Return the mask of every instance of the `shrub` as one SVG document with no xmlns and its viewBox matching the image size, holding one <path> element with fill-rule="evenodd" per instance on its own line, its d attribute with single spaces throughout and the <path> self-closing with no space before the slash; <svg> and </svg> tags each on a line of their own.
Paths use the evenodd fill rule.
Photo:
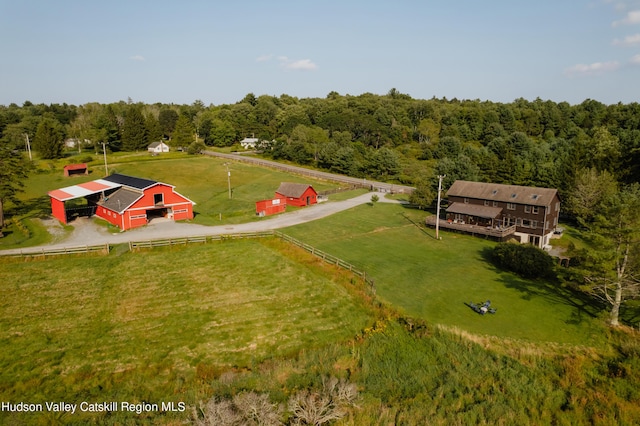
<svg viewBox="0 0 640 426">
<path fill-rule="evenodd" d="M 492 253 L 492 257 L 495 263 L 500 267 L 516 273 L 525 278 L 551 278 L 555 276 L 554 269 L 555 263 L 552 257 L 544 251 L 532 245 L 527 244 L 505 243 L 500 243 L 494 249 Z"/>
</svg>

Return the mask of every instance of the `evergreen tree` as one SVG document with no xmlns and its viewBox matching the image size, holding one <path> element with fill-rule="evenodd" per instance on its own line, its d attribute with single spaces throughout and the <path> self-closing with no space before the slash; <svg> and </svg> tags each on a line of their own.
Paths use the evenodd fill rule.
<svg viewBox="0 0 640 426">
<path fill-rule="evenodd" d="M 63 148 L 63 134 L 60 124 L 53 119 L 49 118 L 44 118 L 40 123 L 37 128 L 34 139 L 33 144 L 34 149 L 40 153 L 41 158 L 46 159 L 62 158 Z"/>
<path fill-rule="evenodd" d="M 194 140 L 194 130 L 192 124 L 190 120 L 185 114 L 180 115 L 176 123 L 172 138 L 170 144 L 175 147 L 188 147 Z"/>
<path fill-rule="evenodd" d="M 126 114 L 123 127 L 122 142 L 123 151 L 137 151 L 146 149 L 148 143 L 145 119 L 139 105 L 131 105 Z"/>
</svg>

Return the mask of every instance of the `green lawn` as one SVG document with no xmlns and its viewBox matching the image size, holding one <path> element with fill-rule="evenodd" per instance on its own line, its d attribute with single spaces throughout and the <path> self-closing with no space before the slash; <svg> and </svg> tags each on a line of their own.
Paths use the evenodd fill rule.
<svg viewBox="0 0 640 426">
<path fill-rule="evenodd" d="M 234 162 L 228 164 L 231 174 L 232 200 L 228 194 L 227 170 L 223 160 L 216 158 L 175 153 L 153 157 L 146 153 L 118 153 L 109 156 L 109 171 L 161 181 L 175 186 L 176 191 L 196 202 L 194 223 L 209 225 L 231 224 L 269 219 L 255 216 L 255 202 L 273 197 L 281 182 L 311 183 L 317 191 L 333 189 L 340 185 L 289 174 L 280 171 Z M 50 201 L 47 193 L 52 190 L 101 178 L 105 175 L 102 157 L 93 155 L 94 161 L 90 163 L 90 174 L 66 177 L 62 173 L 62 166 L 73 161 L 73 157 L 39 164 L 25 182 L 24 191 L 18 195 L 21 201 L 20 206 L 7 205 L 8 216 L 23 222 L 25 227 L 10 225 L 7 230 L 7 238 L 0 239 L 0 249 L 18 248 L 41 244 L 51 241 L 45 229 L 34 219 L 48 217 L 51 213 Z M 331 196 L 331 200 L 337 200 L 356 195 L 339 193 Z M 27 233 L 25 228 L 30 228 L 31 232 Z"/>
<path fill-rule="evenodd" d="M 367 270 L 367 275 L 374 279 L 378 296 L 410 315 L 423 318 L 433 323 L 459 327 L 470 332 L 544 342 L 554 342 L 587 345 L 598 345 L 603 337 L 600 323 L 592 318 L 596 311 L 585 299 L 549 282 L 524 280 L 512 274 L 498 270 L 486 258 L 495 243 L 483 239 L 441 231 L 442 241 L 435 240 L 433 230 L 418 227 L 426 213 L 393 205 L 379 203 L 374 206 L 364 205 L 322 220 L 296 226 L 282 231 Z M 488 300 L 497 308 L 497 315 L 479 316 L 464 303 Z"/>
<path fill-rule="evenodd" d="M 169 395 L 192 404 L 199 374 L 235 368 L 251 367 L 254 363 L 351 338 L 373 321 L 373 313 L 349 290 L 350 284 L 339 284 L 343 280 L 320 262 L 276 240 L 251 240 L 218 243 L 119 255 L 58 258 L 42 261 L 0 263 L 0 288 L 3 296 L 0 302 L 0 401 L 81 401 L 94 396 L 102 401 L 140 399 L 151 401 L 165 400 Z"/>
</svg>

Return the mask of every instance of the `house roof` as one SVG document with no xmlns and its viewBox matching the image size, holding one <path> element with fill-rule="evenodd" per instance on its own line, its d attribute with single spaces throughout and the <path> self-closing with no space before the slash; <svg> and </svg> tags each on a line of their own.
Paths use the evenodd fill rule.
<svg viewBox="0 0 640 426">
<path fill-rule="evenodd" d="M 290 197 L 297 198 L 301 197 L 308 188 L 310 188 L 315 192 L 312 186 L 308 184 L 296 183 L 284 182 L 280 184 L 280 185 L 276 192 L 286 197 Z"/>
<path fill-rule="evenodd" d="M 549 206 L 557 194 L 557 190 L 548 188 L 532 187 L 476 182 L 457 180 L 452 185 L 447 192 L 447 196 L 454 196 L 522 204 L 541 206 Z"/>
<path fill-rule="evenodd" d="M 84 197 L 111 189 L 118 188 L 122 186 L 121 184 L 103 179 L 96 180 L 55 190 L 47 192 L 49 196 L 60 201 L 67 201 L 73 199 Z"/>
<path fill-rule="evenodd" d="M 145 193 L 122 187 L 97 204 L 114 211 L 115 211 L 121 214 L 129 207 L 144 195 Z"/>
<path fill-rule="evenodd" d="M 105 180 L 116 183 L 133 188 L 143 190 L 152 186 L 160 182 L 147 179 L 140 178 L 119 174 L 114 174 L 104 178 Z"/>
<path fill-rule="evenodd" d="M 244 138 L 240 143 L 256 143 L 260 140 L 257 138 Z"/>
<path fill-rule="evenodd" d="M 496 218 L 501 214 L 503 209 L 498 207 L 492 207 L 472 204 L 460 203 L 453 203 L 448 207 L 446 211 L 450 213 L 464 214 L 484 218 L 488 218 L 492 219 Z"/>
<path fill-rule="evenodd" d="M 164 142 L 160 141 L 155 141 L 157 142 L 153 142 L 148 145 L 148 148 L 155 148 L 162 145 L 167 146 Z"/>
</svg>

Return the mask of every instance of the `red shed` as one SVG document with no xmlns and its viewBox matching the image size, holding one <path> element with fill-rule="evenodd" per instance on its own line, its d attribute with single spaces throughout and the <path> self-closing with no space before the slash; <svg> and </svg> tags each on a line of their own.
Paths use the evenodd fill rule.
<svg viewBox="0 0 640 426">
<path fill-rule="evenodd" d="M 286 200 L 286 205 L 303 206 L 313 205 L 317 203 L 317 193 L 311 185 L 307 184 L 282 182 L 275 194 L 276 198 Z"/>
<path fill-rule="evenodd" d="M 99 180 L 50 192 L 53 215 L 65 224 L 70 218 L 69 210 L 65 209 L 64 201 L 82 197 L 87 198 L 88 206 L 83 209 L 89 209 L 88 215 L 94 214 L 104 219 L 123 230 L 127 230 L 147 224 L 149 220 L 155 217 L 165 217 L 175 220 L 193 219 L 193 207 L 195 203 L 175 191 L 173 186 L 160 182 L 118 174 L 114 174 Z"/>
<path fill-rule="evenodd" d="M 286 200 L 284 199 L 277 198 L 270 200 L 263 200 L 256 202 L 256 214 L 260 216 L 267 216 L 280 213 L 286 211 Z"/>
<path fill-rule="evenodd" d="M 86 163 L 80 163 L 78 164 L 71 164 L 64 166 L 63 171 L 64 169 L 64 176 L 67 177 L 74 175 L 80 174 L 87 175 L 88 173 L 88 167 Z"/>
</svg>

